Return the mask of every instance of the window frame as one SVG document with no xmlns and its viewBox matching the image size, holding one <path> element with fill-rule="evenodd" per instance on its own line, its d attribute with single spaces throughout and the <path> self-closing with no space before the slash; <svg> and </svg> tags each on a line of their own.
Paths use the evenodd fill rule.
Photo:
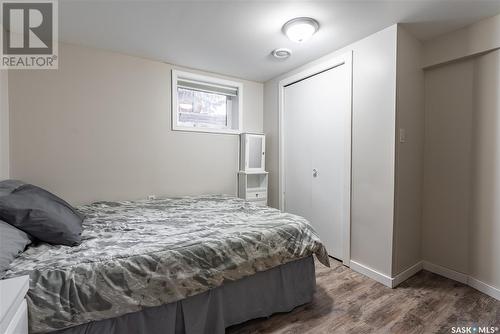
<svg viewBox="0 0 500 334">
<path fill-rule="evenodd" d="M 196 73 L 172 69 L 171 80 L 172 78 L 171 87 L 171 98 L 172 102 L 171 109 L 171 123 L 173 131 L 183 131 L 208 133 L 229 134 L 234 134 L 238 135 L 242 133 L 243 115 L 243 83 L 232 81 L 212 76 L 198 74 Z M 189 127 L 178 124 L 178 115 L 179 111 L 178 98 L 178 79 L 185 79 L 204 82 L 208 84 L 229 86 L 237 89 L 238 93 L 236 97 L 238 102 L 238 108 L 236 111 L 238 118 L 237 129 L 233 128 L 231 129 L 195 127 Z M 234 119 L 235 110 L 231 110 L 231 115 L 226 116 Z"/>
</svg>

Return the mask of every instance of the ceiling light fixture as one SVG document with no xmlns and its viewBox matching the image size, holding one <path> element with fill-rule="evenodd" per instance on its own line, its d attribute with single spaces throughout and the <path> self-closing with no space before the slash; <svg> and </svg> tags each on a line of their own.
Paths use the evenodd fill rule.
<svg viewBox="0 0 500 334">
<path fill-rule="evenodd" d="M 274 50 L 273 50 L 271 54 L 277 59 L 282 60 L 286 59 L 291 56 L 292 52 L 290 49 L 284 48 L 278 48 Z"/>
<path fill-rule="evenodd" d="M 301 43 L 305 41 L 311 37 L 315 33 L 319 30 L 319 23 L 315 19 L 307 17 L 299 17 L 291 20 L 285 23 L 282 29 L 285 35 L 292 41 Z"/>
</svg>

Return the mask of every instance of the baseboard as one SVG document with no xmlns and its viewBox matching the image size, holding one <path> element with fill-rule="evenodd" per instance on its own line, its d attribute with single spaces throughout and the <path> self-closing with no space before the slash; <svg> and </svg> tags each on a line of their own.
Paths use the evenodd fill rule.
<svg viewBox="0 0 500 334">
<path fill-rule="evenodd" d="M 500 300 L 500 289 L 496 288 L 472 277 L 469 277 L 468 282 L 467 284 L 471 287 L 472 287 L 498 300 Z"/>
<path fill-rule="evenodd" d="M 460 282 L 469 286 L 477 290 L 498 300 L 500 300 L 500 289 L 492 286 L 466 274 L 458 272 L 448 268 L 444 267 L 425 261 L 423 261 L 423 269 L 434 273 L 447 278 Z"/>
<path fill-rule="evenodd" d="M 390 277 L 356 261 L 350 260 L 350 267 L 351 269 L 364 275 L 392 289 L 423 269 L 428 271 L 467 285 L 477 290 L 498 300 L 500 300 L 500 289 L 492 286 L 466 274 L 426 261 L 422 261 L 415 264 L 394 277 Z"/>
<path fill-rule="evenodd" d="M 447 278 L 466 284 L 467 284 L 468 279 L 468 275 L 448 268 L 428 262 L 429 261 L 423 261 L 423 269 Z"/>
<path fill-rule="evenodd" d="M 390 288 L 392 288 L 392 278 L 371 268 L 352 260 L 350 262 L 350 268 L 355 271 L 360 273 L 386 286 Z"/>
<path fill-rule="evenodd" d="M 424 262 L 420 261 L 408 268 L 391 279 L 392 284 L 391 285 L 392 289 L 393 288 L 397 286 L 406 280 L 419 272 L 423 269 L 423 263 Z"/>
<path fill-rule="evenodd" d="M 374 269 L 362 264 L 352 260 L 350 262 L 350 268 L 392 289 L 423 269 L 423 264 L 421 261 L 415 264 L 394 277 L 390 277 L 384 274 L 379 272 Z"/>
</svg>

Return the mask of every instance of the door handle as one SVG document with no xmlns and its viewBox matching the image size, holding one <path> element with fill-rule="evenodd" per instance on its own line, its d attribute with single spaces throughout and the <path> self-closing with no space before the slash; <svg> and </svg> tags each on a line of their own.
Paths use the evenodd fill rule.
<svg viewBox="0 0 500 334">
<path fill-rule="evenodd" d="M 318 175 L 318 171 L 315 167 L 312 171 L 312 175 L 315 179 Z"/>
</svg>

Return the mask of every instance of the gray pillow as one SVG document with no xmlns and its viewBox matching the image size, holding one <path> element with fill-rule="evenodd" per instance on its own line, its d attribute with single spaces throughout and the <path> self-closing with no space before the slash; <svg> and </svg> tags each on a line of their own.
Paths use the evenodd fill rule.
<svg viewBox="0 0 500 334">
<path fill-rule="evenodd" d="M 23 181 L 15 180 L 6 180 L 0 182 L 0 196 L 3 196 L 11 194 L 14 190 L 25 184 Z"/>
<path fill-rule="evenodd" d="M 27 245 L 31 243 L 30 237 L 24 232 L 0 220 L 0 277 L 2 277 L 5 272 L 9 267 L 10 263 L 21 253 L 23 252 Z"/>
<path fill-rule="evenodd" d="M 0 196 L 0 219 L 25 232 L 35 238 L 48 243 L 72 246 L 79 244 L 81 240 L 82 225 L 83 217 L 78 211 L 65 201 L 43 189 L 29 184 L 25 184 L 18 187 L 9 194 L 4 196 Z"/>
</svg>

